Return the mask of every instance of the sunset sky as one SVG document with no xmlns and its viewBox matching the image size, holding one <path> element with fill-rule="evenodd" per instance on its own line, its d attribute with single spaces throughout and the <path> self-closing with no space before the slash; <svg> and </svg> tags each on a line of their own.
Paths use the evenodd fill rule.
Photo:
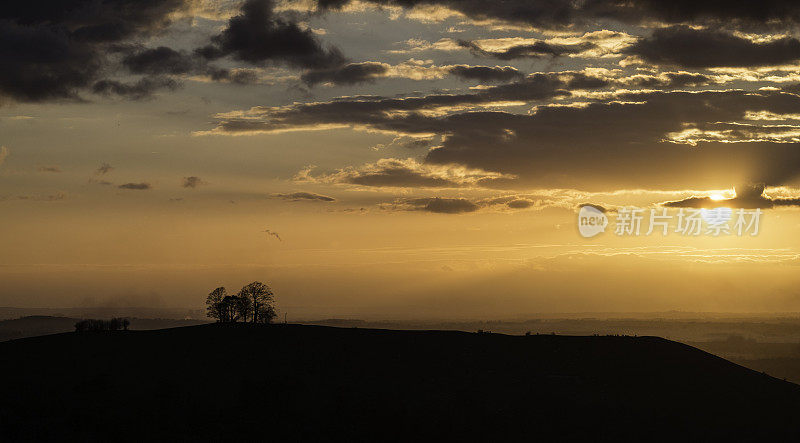
<svg viewBox="0 0 800 443">
<path fill-rule="evenodd" d="M 113 306 L 202 307 L 205 295 L 220 284 L 234 290 L 255 279 L 267 282 L 276 292 L 279 310 L 297 318 L 513 318 L 543 313 L 692 311 L 741 312 L 800 312 L 800 37 L 800 4 L 786 0 L 747 2 L 629 0 L 539 1 L 374 0 L 238 1 L 183 0 L 70 0 L 8 3 L 0 13 L 0 305 L 28 307 Z M 725 207 L 761 210 L 759 235 L 688 236 L 675 233 L 618 237 L 612 227 L 620 209 L 631 206 L 676 214 L 681 209 Z M 612 225 L 596 237 L 582 238 L 577 227 L 578 207 L 587 202 L 604 208 Z"/>
</svg>

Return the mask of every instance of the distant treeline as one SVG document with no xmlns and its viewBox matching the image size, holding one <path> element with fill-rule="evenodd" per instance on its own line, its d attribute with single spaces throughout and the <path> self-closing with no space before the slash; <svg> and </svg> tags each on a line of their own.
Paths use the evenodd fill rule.
<svg viewBox="0 0 800 443">
<path fill-rule="evenodd" d="M 109 320 L 95 319 L 86 319 L 78 321 L 75 325 L 75 332 L 100 331 L 107 331 L 128 330 L 130 322 L 127 318 L 113 318 Z"/>
</svg>

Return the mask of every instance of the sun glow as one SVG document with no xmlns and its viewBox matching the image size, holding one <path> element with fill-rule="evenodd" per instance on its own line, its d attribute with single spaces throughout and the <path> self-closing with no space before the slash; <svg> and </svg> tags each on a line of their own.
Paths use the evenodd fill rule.
<svg viewBox="0 0 800 443">
<path fill-rule="evenodd" d="M 714 201 L 719 201 L 724 200 L 727 198 L 722 194 L 718 193 L 714 193 L 714 194 L 709 195 L 709 198 Z"/>
</svg>

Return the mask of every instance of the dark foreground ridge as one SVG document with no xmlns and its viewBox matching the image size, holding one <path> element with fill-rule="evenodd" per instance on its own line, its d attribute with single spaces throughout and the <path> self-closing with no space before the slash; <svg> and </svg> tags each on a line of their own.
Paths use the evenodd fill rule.
<svg viewBox="0 0 800 443">
<path fill-rule="evenodd" d="M 0 366 L 6 374 L 0 398 L 0 427 L 4 441 L 33 440 L 133 441 L 154 440 L 306 440 L 383 441 L 392 440 L 533 441 L 540 437 L 642 440 L 677 439 L 683 441 L 725 436 L 737 439 L 781 439 L 800 436 L 800 423 L 795 419 L 800 406 L 800 387 L 742 367 L 689 346 L 654 337 L 515 336 L 436 331 L 400 331 L 287 325 L 211 325 L 160 330 L 94 333 L 68 333 L 0 343 Z"/>
</svg>

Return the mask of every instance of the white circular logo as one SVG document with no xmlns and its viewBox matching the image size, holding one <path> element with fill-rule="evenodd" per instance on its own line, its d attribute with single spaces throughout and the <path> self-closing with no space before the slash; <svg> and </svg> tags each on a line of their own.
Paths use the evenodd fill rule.
<svg viewBox="0 0 800 443">
<path fill-rule="evenodd" d="M 603 211 L 591 205 L 584 205 L 580 207 L 578 215 L 578 228 L 581 235 L 586 238 L 592 237 L 604 231 L 609 222 L 607 217 Z"/>
</svg>

